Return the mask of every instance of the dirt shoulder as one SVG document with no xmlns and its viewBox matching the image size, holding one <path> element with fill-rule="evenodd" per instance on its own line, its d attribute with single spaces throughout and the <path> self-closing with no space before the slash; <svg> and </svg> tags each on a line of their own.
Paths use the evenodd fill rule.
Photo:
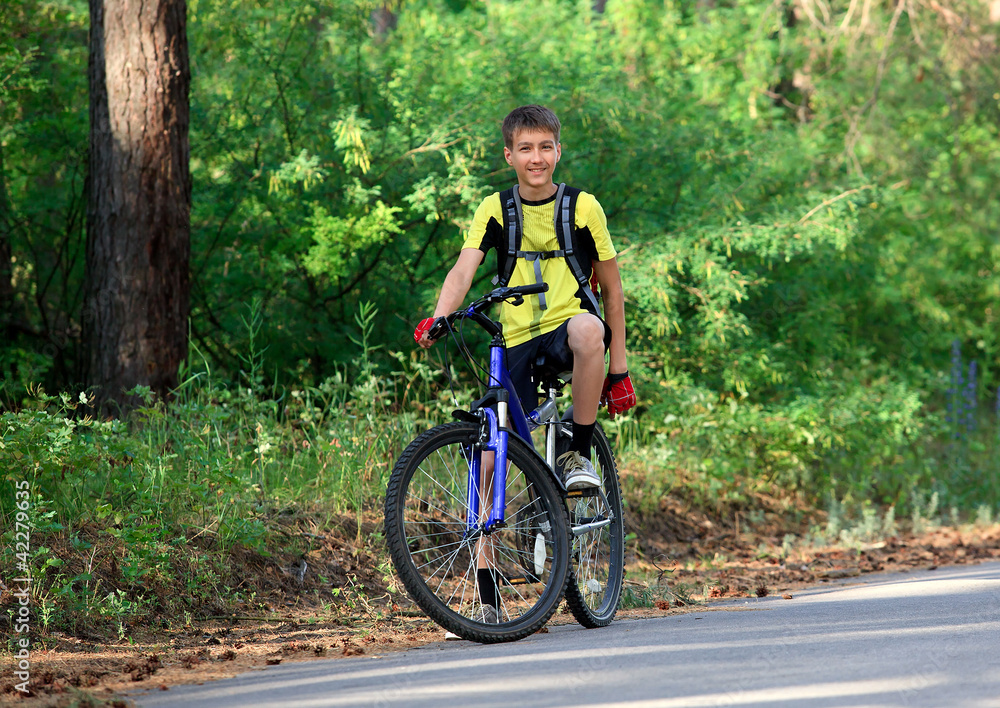
<svg viewBox="0 0 1000 708">
<path fill-rule="evenodd" d="M 31 648 L 31 696 L 25 696 L 13 689 L 14 660 L 8 655 L 0 658 L 0 704 L 28 706 L 131 706 L 121 694 L 140 687 L 168 690 L 173 686 L 217 680 L 278 663 L 385 653 L 442 641 L 443 631 L 397 596 L 395 602 L 354 605 L 355 616 L 337 615 L 335 619 L 320 607 L 292 606 L 266 616 L 234 615 L 224 618 L 194 620 L 182 627 L 153 631 L 136 628 L 124 641 L 108 643 L 52 634 Z M 797 591 L 837 579 L 879 572 L 895 572 L 1000 559 L 1000 526 L 970 527 L 956 529 L 942 528 L 918 535 L 901 535 L 884 541 L 847 548 L 789 548 L 781 539 L 734 531 L 687 540 L 663 541 L 629 560 L 625 604 L 618 618 L 644 618 L 702 610 L 719 599 L 746 596 L 781 595 L 792 600 Z M 551 623 L 571 623 L 573 618 L 561 608 Z"/>
</svg>

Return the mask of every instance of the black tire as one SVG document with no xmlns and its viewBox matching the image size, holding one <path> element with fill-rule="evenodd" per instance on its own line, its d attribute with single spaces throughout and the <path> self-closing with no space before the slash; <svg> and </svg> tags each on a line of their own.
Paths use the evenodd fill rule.
<svg viewBox="0 0 1000 708">
<path fill-rule="evenodd" d="M 546 466 L 517 435 L 509 435 L 505 527 L 478 538 L 465 538 L 469 455 L 480 454 L 478 425 L 462 422 L 443 425 L 422 434 L 407 446 L 392 471 L 384 505 L 386 541 L 399 578 L 416 604 L 436 623 L 465 639 L 485 643 L 517 640 L 536 632 L 552 616 L 562 596 L 568 574 L 569 545 L 565 505 Z M 500 622 L 483 622 L 483 602 L 477 582 L 477 557 L 484 558 L 493 571 Z M 491 502 L 488 498 L 483 505 L 488 509 Z"/>
<path fill-rule="evenodd" d="M 604 627 L 611 623 L 619 606 L 624 578 L 624 522 L 619 477 L 614 455 L 606 436 L 599 424 L 595 428 L 593 442 L 593 460 L 595 469 L 603 481 L 603 497 L 598 491 L 568 492 L 566 499 L 571 533 L 585 524 L 610 520 L 607 525 L 571 537 L 570 568 L 566 591 L 566 601 L 577 621 L 586 628 Z M 568 449 L 572 434 L 572 423 L 562 422 L 557 440 L 557 457 Z"/>
</svg>

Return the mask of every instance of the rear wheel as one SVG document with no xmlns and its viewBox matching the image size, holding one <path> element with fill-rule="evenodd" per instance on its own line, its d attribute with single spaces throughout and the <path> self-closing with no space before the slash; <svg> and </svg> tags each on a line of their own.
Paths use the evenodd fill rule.
<svg viewBox="0 0 1000 708">
<path fill-rule="evenodd" d="M 566 500 L 569 514 L 571 553 L 570 575 L 566 589 L 566 600 L 574 616 L 581 625 L 590 628 L 607 626 L 613 620 L 619 605 L 624 577 L 624 523 L 619 478 L 613 452 L 606 436 L 598 423 L 595 428 L 593 442 L 593 461 L 596 472 L 602 479 L 602 489 L 568 492 Z M 572 434 L 572 423 L 562 422 L 557 440 L 557 456 L 568 449 Z"/>
<path fill-rule="evenodd" d="M 385 529 L 387 545 L 399 577 L 416 604 L 438 624 L 463 638 L 484 643 L 517 640 L 537 631 L 553 614 L 563 593 L 567 577 L 569 548 L 565 506 L 546 467 L 519 437 L 509 435 L 506 489 L 506 526 L 485 532 L 479 523 L 471 533 L 466 525 L 471 460 L 483 457 L 479 425 L 464 422 L 442 425 L 419 436 L 404 450 L 391 475 L 385 501 Z M 492 504 L 491 494 L 484 484 L 483 519 Z"/>
</svg>

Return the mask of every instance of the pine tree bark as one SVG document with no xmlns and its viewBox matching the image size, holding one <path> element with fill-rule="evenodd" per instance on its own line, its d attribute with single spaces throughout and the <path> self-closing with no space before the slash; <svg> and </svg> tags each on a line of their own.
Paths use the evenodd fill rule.
<svg viewBox="0 0 1000 708">
<path fill-rule="evenodd" d="M 94 390 L 105 414 L 130 407 L 124 392 L 142 384 L 163 395 L 177 385 L 178 367 L 187 354 L 187 321 L 189 310 L 189 272 L 191 184 L 189 168 L 189 97 L 190 75 L 186 30 L 186 0 L 90 0 L 90 143 L 86 297 L 83 318 L 85 380 Z"/>
<path fill-rule="evenodd" d="M 393 11 L 390 3 L 384 3 L 372 12 L 372 20 L 375 34 L 379 37 L 383 38 L 396 28 L 398 23 L 398 17 Z"/>
</svg>

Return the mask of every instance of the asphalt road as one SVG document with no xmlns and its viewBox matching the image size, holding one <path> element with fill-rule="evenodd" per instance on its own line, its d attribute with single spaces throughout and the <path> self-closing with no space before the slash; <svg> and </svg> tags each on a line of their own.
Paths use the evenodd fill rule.
<svg viewBox="0 0 1000 708">
<path fill-rule="evenodd" d="M 166 692 L 132 694 L 139 705 L 149 707 L 219 708 L 240 707 L 309 708 L 323 706 L 614 706 L 624 708 L 655 706 L 960 706 L 964 708 L 1000 706 L 1000 562 L 887 576 L 873 575 L 796 594 L 794 599 L 768 598 L 706 608 L 704 612 L 645 620 L 618 621 L 603 630 L 586 630 L 574 625 L 556 627 L 513 644 L 484 646 L 462 641 L 442 643 L 384 655 L 286 664 L 205 685 L 177 687 Z"/>
</svg>

